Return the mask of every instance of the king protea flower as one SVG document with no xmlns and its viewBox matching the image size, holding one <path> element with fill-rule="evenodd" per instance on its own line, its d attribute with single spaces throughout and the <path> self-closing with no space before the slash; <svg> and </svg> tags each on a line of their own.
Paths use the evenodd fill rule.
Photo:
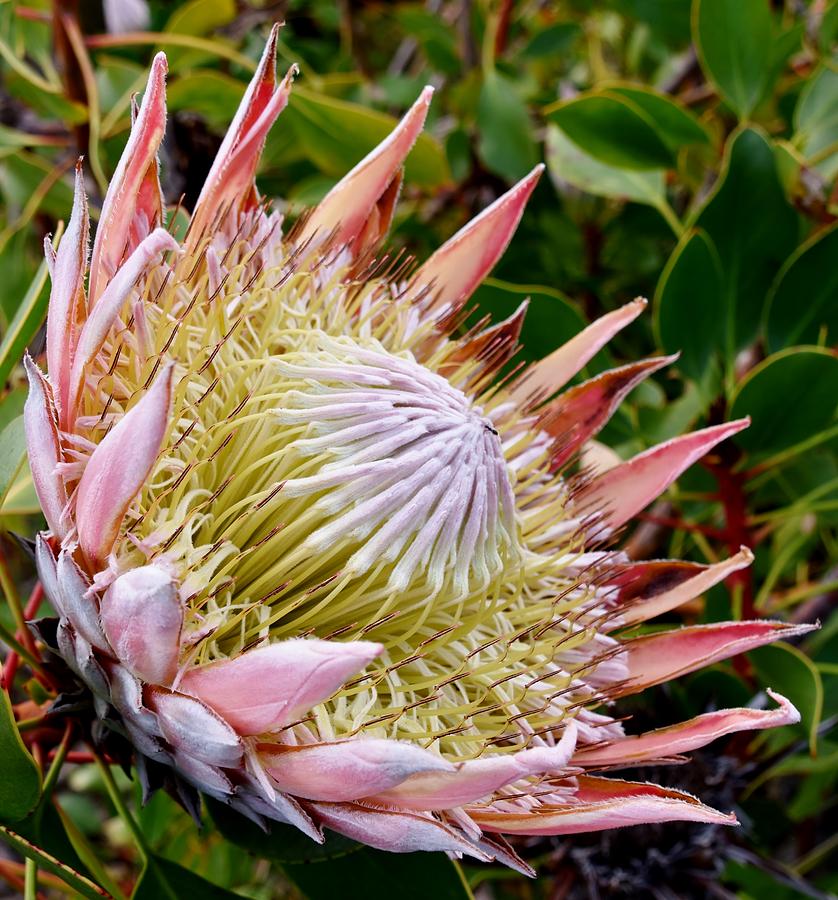
<svg viewBox="0 0 838 900">
<path fill-rule="evenodd" d="M 101 724 L 131 740 L 138 768 L 157 767 L 254 819 L 291 823 L 321 842 L 324 827 L 386 851 L 440 850 L 528 869 L 501 834 L 556 835 L 668 820 L 731 824 L 735 819 L 678 790 L 591 774 L 680 756 L 724 734 L 796 722 L 799 714 L 783 696 L 775 709 L 727 709 L 633 736 L 608 712 L 612 701 L 806 628 L 777 622 L 739 621 L 624 636 L 627 628 L 672 610 L 750 562 L 748 550 L 709 567 L 680 561 L 631 562 L 602 544 L 714 445 L 745 427 L 745 420 L 718 425 L 669 441 L 609 469 L 569 473 L 569 465 L 636 383 L 671 360 L 657 357 L 621 367 L 560 392 L 611 337 L 644 310 L 642 299 L 607 314 L 543 360 L 508 375 L 526 307 L 486 330 L 461 328 L 468 298 L 506 248 L 542 169 L 538 167 L 412 272 L 373 260 L 392 217 L 404 161 L 422 127 L 432 94 L 427 88 L 386 140 L 354 168 L 296 228 L 283 235 L 281 217 L 261 204 L 252 181 L 265 136 L 286 103 L 294 72 L 275 84 L 275 31 L 194 209 L 182 245 L 163 228 L 156 155 L 164 132 L 166 59 L 158 54 L 125 151 L 103 204 L 88 270 L 88 215 L 81 171 L 77 171 L 73 214 L 57 252 L 45 245 L 52 278 L 46 346 L 47 376 L 27 357 L 30 390 L 25 415 L 32 473 L 49 529 L 36 539 L 39 575 L 59 618 L 55 649 L 91 693 Z"/>
</svg>

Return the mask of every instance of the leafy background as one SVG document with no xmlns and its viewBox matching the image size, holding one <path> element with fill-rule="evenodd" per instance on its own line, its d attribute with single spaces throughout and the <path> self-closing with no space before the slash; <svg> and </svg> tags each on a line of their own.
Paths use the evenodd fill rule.
<svg viewBox="0 0 838 900">
<path fill-rule="evenodd" d="M 838 299 L 838 3 L 800 0 L 429 0 L 423 3 L 209 0 L 116 0 L 105 17 L 99 2 L 0 1 L 0 326 L 0 577 L 7 601 L 0 610 L 0 638 L 22 658 L 6 668 L 0 704 L 0 876 L 10 896 L 165 897 L 525 898 L 670 897 L 829 897 L 838 890 L 835 786 L 838 779 L 838 617 L 832 612 L 838 586 L 838 430 L 836 426 Z M 260 53 L 270 22 L 283 20 L 280 60 L 302 68 L 291 101 L 269 138 L 258 182 L 265 195 L 280 197 L 292 217 L 314 202 L 385 134 L 426 82 L 437 88 L 427 130 L 410 157 L 392 242 L 421 258 L 542 159 L 548 167 L 508 253 L 475 298 L 476 313 L 509 314 L 525 296 L 533 301 L 524 331 L 525 357 L 540 358 L 594 317 L 641 293 L 651 299 L 648 313 L 596 358 L 586 374 L 657 351 L 682 353 L 665 374 L 635 390 L 601 438 L 622 458 L 690 428 L 749 413 L 753 426 L 680 479 L 626 537 L 631 554 L 714 561 L 745 544 L 755 551 L 755 564 L 678 613 L 687 622 L 766 616 L 823 623 L 821 630 L 797 646 L 775 645 L 647 693 L 624 708 L 636 728 L 655 727 L 724 705 L 740 705 L 769 685 L 791 697 L 804 715 L 799 726 L 718 741 L 683 768 L 637 775 L 693 790 L 718 808 L 735 809 L 743 824 L 738 830 L 671 825 L 568 838 L 520 840 L 518 849 L 541 873 L 536 883 L 489 866 L 455 865 L 442 856 L 388 856 L 332 839 L 323 852 L 291 834 L 244 830 L 213 807 L 202 832 L 163 794 L 140 810 L 135 784 L 77 743 L 60 718 L 43 715 L 51 700 L 26 664 L 31 642 L 20 621 L 42 605 L 33 570 L 12 534 L 32 535 L 40 520 L 23 453 L 21 353 L 41 348 L 47 292 L 41 238 L 59 232 L 71 206 L 71 166 L 84 153 L 93 216 L 126 138 L 132 95 L 141 89 L 152 53 L 165 48 L 169 58 L 169 127 L 162 158 L 167 199 L 190 208 Z"/>
</svg>

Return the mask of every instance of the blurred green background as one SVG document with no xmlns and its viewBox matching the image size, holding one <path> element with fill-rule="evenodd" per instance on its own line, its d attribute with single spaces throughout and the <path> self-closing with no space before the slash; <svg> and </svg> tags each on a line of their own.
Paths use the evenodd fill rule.
<svg viewBox="0 0 838 900">
<path fill-rule="evenodd" d="M 748 414 L 753 426 L 680 479 L 626 537 L 632 555 L 716 561 L 746 543 L 756 554 L 754 567 L 679 612 L 687 622 L 760 616 L 822 622 L 822 629 L 799 646 L 775 645 L 643 695 L 626 708 L 637 726 L 654 727 L 725 705 L 741 705 L 769 685 L 789 696 L 804 714 L 800 726 L 717 741 L 685 768 L 635 775 L 692 790 L 713 806 L 738 811 L 739 830 L 671 825 L 572 838 L 524 840 L 516 847 L 542 874 L 536 883 L 490 867 L 464 865 L 467 888 L 445 860 L 358 853 L 308 866 L 294 865 L 307 850 L 261 839 L 259 861 L 209 826 L 202 835 L 164 795 L 140 814 L 150 853 L 134 896 L 365 897 L 593 898 L 604 897 L 830 897 L 838 890 L 838 690 L 838 460 L 836 335 L 838 331 L 838 3 L 798 0 L 430 0 L 418 2 L 192 0 L 188 2 L 0 1 L 0 382 L 0 511 L 4 588 L 26 593 L 35 575 L 10 534 L 33 535 L 39 514 L 24 461 L 20 414 L 25 395 L 19 363 L 24 348 L 40 349 L 48 288 L 41 243 L 70 214 L 72 165 L 84 154 L 93 219 L 128 133 L 132 95 L 142 90 L 152 53 L 164 48 L 169 58 L 169 124 L 161 159 L 166 199 L 191 208 L 273 23 L 281 20 L 280 68 L 297 62 L 301 70 L 288 105 L 269 137 L 259 176 L 259 188 L 293 219 L 381 140 L 427 82 L 437 88 L 426 131 L 409 158 L 391 244 L 422 258 L 541 160 L 548 166 L 508 253 L 474 299 L 475 314 L 509 315 L 525 296 L 532 300 L 523 335 L 525 358 L 540 358 L 596 316 L 643 294 L 651 308 L 590 365 L 587 374 L 659 351 L 682 353 L 677 364 L 635 390 L 600 438 L 622 458 L 687 429 Z M 101 883 L 129 893 L 142 858 L 112 808 L 98 769 L 78 764 L 32 826 L 30 838 Z M 0 857 L 0 874 L 13 888 L 22 865 Z M 41 885 L 48 895 L 75 894 L 57 878 Z M 124 778 L 115 788 L 127 796 L 134 790 Z M 0 624 L 15 629 L 5 609 Z"/>
</svg>

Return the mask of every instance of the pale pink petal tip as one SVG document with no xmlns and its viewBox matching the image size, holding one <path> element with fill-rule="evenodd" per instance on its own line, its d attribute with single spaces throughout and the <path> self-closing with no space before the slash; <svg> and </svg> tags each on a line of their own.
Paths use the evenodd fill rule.
<svg viewBox="0 0 838 900">
<path fill-rule="evenodd" d="M 301 231 L 298 241 L 300 245 L 318 246 L 330 237 L 339 245 L 348 245 L 363 231 L 368 230 L 368 219 L 394 180 L 423 127 L 433 90 L 426 86 L 418 99 L 387 138 L 362 160 L 332 189 L 311 214 Z"/>
<path fill-rule="evenodd" d="M 457 306 L 466 301 L 492 269 L 507 247 L 519 223 L 528 200 L 537 183 L 544 168 L 540 163 L 528 175 L 472 220 L 439 249 L 417 270 L 412 280 L 413 290 L 428 294 L 430 309 L 440 309 L 450 305 Z"/>
<path fill-rule="evenodd" d="M 718 443 L 746 428 L 751 422 L 746 418 L 714 426 L 678 437 L 650 449 L 594 478 L 575 494 L 574 501 L 580 514 L 592 516 L 601 531 L 610 532 L 622 525 L 643 509 L 671 485 L 682 472 L 705 455 Z"/>
<path fill-rule="evenodd" d="M 103 345 L 136 284 L 147 271 L 150 265 L 165 252 L 180 252 L 180 247 L 176 240 L 163 228 L 156 228 L 139 242 L 129 257 L 120 267 L 103 292 L 97 304 L 92 310 L 81 331 L 75 353 L 69 389 L 69 405 L 71 413 L 75 413 L 86 370 Z"/>
<path fill-rule="evenodd" d="M 596 320 L 548 356 L 529 367 L 511 387 L 511 392 L 514 398 L 530 407 L 535 407 L 553 395 L 590 361 L 615 335 L 638 317 L 649 303 L 645 298 L 640 297 Z"/>
<path fill-rule="evenodd" d="M 690 720 L 643 734 L 631 736 L 602 745 L 583 748 L 573 756 L 573 763 L 584 766 L 629 765 L 675 756 L 700 748 L 722 736 L 746 730 L 760 730 L 794 724 L 800 721 L 800 714 L 790 701 L 769 689 L 767 693 L 778 705 L 776 709 L 767 710 L 744 708 L 721 710 L 704 714 Z"/>
<path fill-rule="evenodd" d="M 560 775 L 568 764 L 576 746 L 577 730 L 575 723 L 571 721 L 565 727 L 561 740 L 554 746 L 535 747 L 513 753 L 500 754 L 460 763 L 454 771 L 416 774 L 394 788 L 377 793 L 373 800 L 413 810 L 439 810 L 457 807 L 485 798 L 506 785 L 527 777 Z"/>
<path fill-rule="evenodd" d="M 338 802 L 354 800 L 392 788 L 418 773 L 453 772 L 455 767 L 438 756 L 410 743 L 384 739 L 361 738 L 350 740 L 303 745 L 266 747 L 260 754 L 261 760 L 281 791 L 308 799 Z"/>
<path fill-rule="evenodd" d="M 56 407 L 63 427 L 69 424 L 68 416 L 71 366 L 81 320 L 85 307 L 84 280 L 87 263 L 89 231 L 89 220 L 82 165 L 80 159 L 76 165 L 72 214 L 56 255 L 49 244 L 47 258 L 54 254 L 51 269 L 52 282 L 47 321 L 46 351 L 48 372 L 54 389 Z"/>
<path fill-rule="evenodd" d="M 560 835 L 596 831 L 633 825 L 679 821 L 733 825 L 738 824 L 734 813 L 725 814 L 706 806 L 688 793 L 650 784 L 580 776 L 577 780 L 575 803 L 559 807 L 544 806 L 536 813 L 510 813 L 490 809 L 469 809 L 472 818 L 485 830 L 530 835 Z"/>
<path fill-rule="evenodd" d="M 275 80 L 276 46 L 279 28 L 277 23 L 272 29 L 258 66 L 239 105 L 237 112 L 222 142 L 195 206 L 187 240 L 191 250 L 211 225 L 220 226 L 219 217 L 254 207 L 259 201 L 253 180 L 268 131 L 287 104 L 293 80 L 299 69 L 293 64 L 278 87 Z"/>
<path fill-rule="evenodd" d="M 90 272 L 89 301 L 92 308 L 119 267 L 120 263 L 159 222 L 162 210 L 162 201 L 157 173 L 157 151 L 162 140 L 166 124 L 165 82 L 167 63 L 165 55 L 161 51 L 154 58 L 140 108 L 103 203 L 93 250 Z"/>
<path fill-rule="evenodd" d="M 383 649 L 380 644 L 365 641 L 341 642 L 310 639 L 293 639 L 246 651 L 237 657 L 194 668 L 186 672 L 180 682 L 180 689 L 201 699 L 233 725 L 240 734 L 248 735 L 265 733 L 285 726 L 300 718 L 307 710 L 331 696 L 352 676 L 363 670 Z M 257 693 L 253 689 L 254 684 L 261 686 Z"/>
<path fill-rule="evenodd" d="M 57 413 L 53 401 L 51 388 L 44 375 L 27 352 L 24 357 L 24 366 L 29 384 L 29 393 L 24 406 L 24 425 L 30 468 L 36 492 L 50 531 L 60 539 L 68 533 L 63 518 L 67 500 L 66 488 L 57 468 L 62 459 L 62 453 L 57 423 Z"/>
<path fill-rule="evenodd" d="M 122 417 L 96 448 L 85 466 L 76 494 L 76 519 L 79 543 L 85 555 L 93 564 L 101 564 L 112 548 L 125 513 L 151 472 L 167 432 L 171 404 L 174 363 L 168 363 L 141 400 Z"/>
<path fill-rule="evenodd" d="M 614 697 L 636 693 L 649 686 L 665 682 L 711 664 L 754 649 L 772 642 L 798 636 L 816 629 L 818 625 L 794 624 L 767 620 L 750 620 L 692 626 L 646 635 L 624 642 L 624 657 L 627 669 L 627 680 L 609 694 Z"/>
<path fill-rule="evenodd" d="M 195 698 L 157 688 L 149 688 L 145 693 L 146 704 L 157 716 L 163 735 L 176 751 L 211 766 L 236 767 L 242 762 L 243 746 L 240 738 L 228 724 L 205 705 Z"/>
<path fill-rule="evenodd" d="M 157 566 L 148 565 L 133 569 L 118 577 L 105 593 L 101 605 L 101 618 L 105 634 L 117 658 L 136 676 L 147 682 L 155 684 L 170 684 L 176 674 L 183 617 L 183 608 L 176 585 L 168 574 Z"/>
<path fill-rule="evenodd" d="M 87 643 L 99 650 L 109 652 L 109 646 L 103 631 L 99 614 L 98 604 L 95 598 L 88 596 L 90 585 L 85 575 L 77 565 L 69 549 L 60 551 L 56 566 L 57 585 L 60 596 L 60 605 L 64 615 L 75 630 Z"/>
<path fill-rule="evenodd" d="M 453 828 L 440 822 L 429 815 L 354 803 L 317 803 L 312 804 L 319 819 L 329 828 L 372 847 L 390 852 L 439 851 L 464 854 L 485 861 L 490 861 L 491 857 Z"/>
<path fill-rule="evenodd" d="M 661 560 L 634 563 L 618 568 L 608 584 L 617 588 L 616 602 L 619 608 L 619 616 L 613 621 L 613 627 L 633 625 L 666 613 L 699 596 L 730 575 L 750 565 L 754 558 L 752 551 L 744 545 L 735 555 L 718 563 L 704 565 L 676 560 Z"/>
</svg>

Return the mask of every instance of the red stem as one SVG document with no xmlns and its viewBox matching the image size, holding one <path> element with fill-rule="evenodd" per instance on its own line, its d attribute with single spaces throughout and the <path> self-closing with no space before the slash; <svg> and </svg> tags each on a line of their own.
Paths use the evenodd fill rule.
<svg viewBox="0 0 838 900">
<path fill-rule="evenodd" d="M 33 589 L 24 609 L 24 619 L 28 621 L 35 616 L 44 596 L 43 587 L 39 580 Z M 17 653 L 12 650 L 8 654 L 3 671 L 3 682 L 10 689 L 19 665 L 19 658 Z M 21 635 L 19 631 L 16 636 L 21 644 L 28 645 L 32 641 L 27 641 L 28 634 Z M 32 649 L 36 649 L 32 642 Z"/>
</svg>

